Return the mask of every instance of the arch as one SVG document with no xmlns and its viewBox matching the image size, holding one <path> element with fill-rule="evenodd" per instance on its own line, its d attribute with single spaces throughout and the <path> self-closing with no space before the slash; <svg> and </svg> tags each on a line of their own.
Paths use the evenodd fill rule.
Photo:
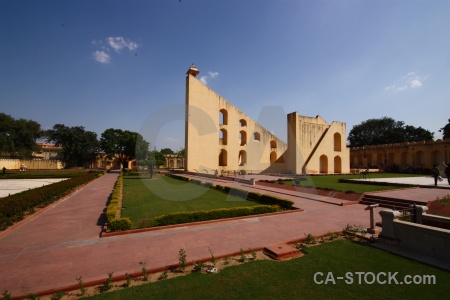
<svg viewBox="0 0 450 300">
<path fill-rule="evenodd" d="M 340 157 L 341 156 L 335 156 L 334 159 L 334 173 L 342 173 L 342 161 Z"/>
<path fill-rule="evenodd" d="M 377 155 L 376 162 L 379 169 L 382 169 L 383 163 L 383 157 L 382 153 L 378 153 Z"/>
<path fill-rule="evenodd" d="M 273 150 L 270 154 L 270 163 L 272 164 L 276 162 L 277 158 L 277 153 L 274 151 Z"/>
<path fill-rule="evenodd" d="M 366 153 L 366 161 L 367 167 L 369 167 L 373 165 L 373 160 L 372 155 L 373 157 L 372 153 L 368 153 L 367 155 Z"/>
<path fill-rule="evenodd" d="M 433 150 L 431 153 L 431 160 L 430 164 L 432 165 L 434 164 L 438 166 L 444 159 L 442 154 L 441 151 L 437 150 Z"/>
<path fill-rule="evenodd" d="M 363 156 L 362 154 L 358 154 L 357 157 L 357 165 L 361 167 L 362 167 L 364 163 L 363 160 Z"/>
<path fill-rule="evenodd" d="M 170 168 L 174 168 L 174 162 L 171 158 L 169 161 L 169 166 Z"/>
<path fill-rule="evenodd" d="M 414 156 L 414 163 L 416 166 L 423 167 L 424 164 L 423 151 L 420 150 L 416 152 Z"/>
<path fill-rule="evenodd" d="M 226 129 L 220 129 L 219 134 L 219 145 L 227 145 L 227 140 L 228 134 Z"/>
<path fill-rule="evenodd" d="M 243 146 L 247 144 L 247 135 L 245 131 L 243 130 L 242 129 L 239 133 L 240 145 Z"/>
<path fill-rule="evenodd" d="M 341 151 L 341 134 L 339 133 L 335 133 L 334 136 L 334 151 Z"/>
<path fill-rule="evenodd" d="M 239 166 L 244 166 L 247 162 L 247 154 L 245 150 L 241 150 L 240 152 L 239 150 L 239 155 L 238 160 Z"/>
<path fill-rule="evenodd" d="M 219 124 L 222 125 L 228 125 L 228 113 L 226 109 L 221 109 L 219 112 Z"/>
<path fill-rule="evenodd" d="M 401 151 L 400 157 L 401 155 L 400 159 L 400 163 L 402 166 L 406 166 L 408 163 L 408 158 L 407 160 L 408 154 L 408 152 L 407 151 L 403 151 L 402 153 Z"/>
<path fill-rule="evenodd" d="M 182 162 L 179 158 L 177 161 L 177 168 L 182 168 L 183 166 Z"/>
<path fill-rule="evenodd" d="M 239 120 L 240 127 L 246 127 L 247 125 L 247 121 L 244 119 L 240 119 L 242 120 Z"/>
<path fill-rule="evenodd" d="M 221 149 L 219 156 L 219 166 L 227 166 L 227 151 L 225 149 Z"/>
<path fill-rule="evenodd" d="M 319 172 L 322 173 L 328 173 L 328 159 L 326 155 L 321 155 L 320 158 L 320 165 L 319 169 L 320 168 Z"/>
<path fill-rule="evenodd" d="M 394 164 L 395 162 L 395 154 L 394 152 L 390 152 L 389 154 L 388 152 L 388 164 Z"/>
<path fill-rule="evenodd" d="M 270 148 L 272 149 L 276 149 L 277 147 L 277 142 L 275 140 L 271 140 L 270 143 Z"/>
<path fill-rule="evenodd" d="M 260 141 L 260 133 L 258 132 L 254 132 L 253 136 L 253 140 L 256 141 Z"/>
</svg>

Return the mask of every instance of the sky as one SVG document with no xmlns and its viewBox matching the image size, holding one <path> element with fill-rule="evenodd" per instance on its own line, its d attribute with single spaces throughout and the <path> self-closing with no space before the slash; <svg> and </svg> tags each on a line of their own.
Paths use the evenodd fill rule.
<svg viewBox="0 0 450 300">
<path fill-rule="evenodd" d="M 368 119 L 386 117 L 434 132 L 435 139 L 442 138 L 441 128 L 447 124 L 450 117 L 450 1 L 446 0 L 332 0 L 303 1 L 271 0 L 151 0 L 104 1 L 46 0 L 0 0 L 0 111 L 17 119 L 22 118 L 37 121 L 46 130 L 59 123 L 68 126 L 80 126 L 99 135 L 109 127 L 143 133 L 151 125 L 156 133 L 150 140 L 152 149 L 170 148 L 175 151 L 184 147 L 184 113 L 186 72 L 193 62 L 200 69 L 199 79 L 217 93 L 281 138 L 286 141 L 286 114 L 296 111 L 303 116 L 321 116 L 329 123 L 338 121 L 347 123 L 347 133 L 355 126 Z"/>
</svg>

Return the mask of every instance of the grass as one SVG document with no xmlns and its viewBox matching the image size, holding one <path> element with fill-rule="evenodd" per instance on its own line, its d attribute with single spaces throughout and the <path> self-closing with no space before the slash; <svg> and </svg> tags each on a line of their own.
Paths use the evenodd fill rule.
<svg viewBox="0 0 450 300">
<path fill-rule="evenodd" d="M 137 228 L 142 220 L 148 220 L 154 217 L 173 212 L 184 211 L 202 210 L 222 208 L 226 208 L 258 205 L 258 203 L 248 201 L 238 197 L 228 195 L 213 189 L 208 189 L 202 186 L 163 176 L 156 176 L 152 179 L 144 178 L 142 179 L 138 176 L 125 176 L 123 182 L 123 205 L 125 208 L 122 212 L 122 217 L 128 217 Z"/>
<path fill-rule="evenodd" d="M 405 299 L 410 298 L 447 299 L 450 292 L 450 273 L 399 257 L 377 249 L 346 240 L 341 240 L 305 249 L 307 254 L 302 257 L 282 262 L 261 260 L 227 268 L 216 274 L 202 274 L 196 273 L 185 276 L 124 289 L 91 297 L 88 299 Z M 399 282 L 403 281 L 404 275 L 434 275 L 437 283 L 433 285 L 415 284 L 394 284 L 394 282 L 383 284 L 376 283 L 370 284 L 365 283 L 359 284 L 357 272 L 371 272 L 376 275 L 382 272 L 398 273 L 395 278 Z M 334 276 L 336 284 L 329 283 L 319 285 L 314 282 L 314 276 L 318 272 L 325 274 L 317 279 L 325 280 L 329 271 Z M 341 276 L 345 277 L 347 272 L 352 272 L 353 284 L 346 284 L 344 280 L 339 280 L 335 278 Z M 388 280 L 388 277 L 381 276 L 381 280 Z M 369 281 L 373 277 L 367 276 Z"/>
<path fill-rule="evenodd" d="M 397 189 L 399 186 L 391 185 L 385 185 L 387 186 L 378 185 L 350 183 L 342 183 L 338 181 L 341 179 L 358 179 L 361 177 L 356 174 L 352 175 L 336 175 L 326 176 L 328 175 L 320 176 L 299 176 L 297 177 L 305 180 L 301 180 L 301 186 L 328 189 L 339 191 L 349 192 L 349 191 L 360 194 L 368 192 Z M 388 173 L 371 173 L 369 178 L 387 178 L 402 177 L 425 176 L 423 175 L 408 174 Z M 285 184 L 289 185 L 293 185 L 295 183 L 292 181 L 284 181 Z"/>
</svg>

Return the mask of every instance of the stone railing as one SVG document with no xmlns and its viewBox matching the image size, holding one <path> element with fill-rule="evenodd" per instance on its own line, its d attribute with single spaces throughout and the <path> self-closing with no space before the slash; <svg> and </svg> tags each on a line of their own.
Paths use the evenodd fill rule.
<svg viewBox="0 0 450 300">
<path fill-rule="evenodd" d="M 414 252 L 424 255 L 444 260 L 450 262 L 450 230 L 422 224 L 430 221 L 439 219 L 442 222 L 448 222 L 450 225 L 450 218 L 439 217 L 425 214 L 428 208 L 424 206 L 416 206 L 416 223 L 398 220 L 401 215 L 400 211 L 388 210 L 379 211 L 382 218 L 382 231 L 379 236 L 379 241 L 385 244 L 396 246 Z"/>
</svg>

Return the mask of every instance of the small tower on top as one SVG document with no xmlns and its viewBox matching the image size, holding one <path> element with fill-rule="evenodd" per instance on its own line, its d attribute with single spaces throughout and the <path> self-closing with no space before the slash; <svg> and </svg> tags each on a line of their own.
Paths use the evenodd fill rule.
<svg viewBox="0 0 450 300">
<path fill-rule="evenodd" d="M 200 72 L 197 67 L 193 64 L 192 65 L 189 69 L 186 74 L 191 75 L 195 77 L 197 77 L 197 76 Z"/>
</svg>

